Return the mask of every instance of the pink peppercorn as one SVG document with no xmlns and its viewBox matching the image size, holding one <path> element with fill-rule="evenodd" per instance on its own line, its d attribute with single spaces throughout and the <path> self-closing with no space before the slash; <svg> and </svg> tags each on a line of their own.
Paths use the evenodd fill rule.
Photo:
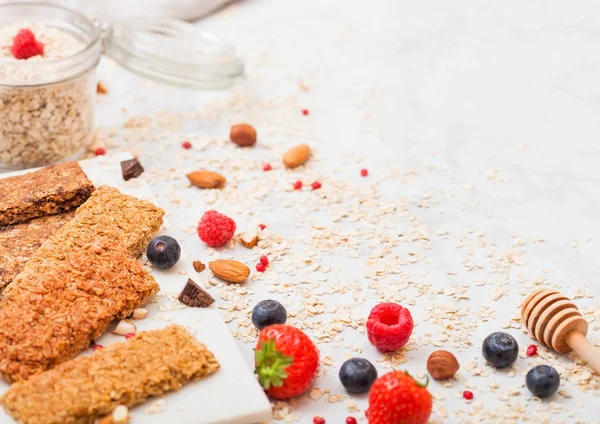
<svg viewBox="0 0 600 424">
<path fill-rule="evenodd" d="M 265 267 L 269 265 L 269 261 L 268 257 L 263 255 L 263 256 L 260 257 L 260 263 L 262 263 Z"/>
<path fill-rule="evenodd" d="M 96 148 L 95 153 L 96 156 L 101 156 L 106 154 L 106 152 L 105 148 L 101 147 L 97 147 L 99 148 Z"/>
<path fill-rule="evenodd" d="M 265 265 L 263 263 L 260 263 L 256 264 L 256 270 L 259 272 L 264 272 L 265 270 Z"/>
<path fill-rule="evenodd" d="M 472 400 L 474 396 L 472 392 L 470 391 L 464 391 L 463 394 L 464 399 L 468 400 Z"/>
<path fill-rule="evenodd" d="M 192 148 L 192 144 L 188 141 L 184 141 L 182 144 L 182 147 L 185 149 L 190 149 Z"/>
</svg>

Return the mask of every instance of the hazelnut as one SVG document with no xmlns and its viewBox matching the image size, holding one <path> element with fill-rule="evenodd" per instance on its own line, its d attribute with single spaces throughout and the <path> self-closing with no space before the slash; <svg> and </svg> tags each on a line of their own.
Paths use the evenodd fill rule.
<svg viewBox="0 0 600 424">
<path fill-rule="evenodd" d="M 240 146 L 253 146 L 256 142 L 257 137 L 257 133 L 254 127 L 248 124 L 238 124 L 232 126 L 230 132 L 230 139 L 235 143 Z"/>
<path fill-rule="evenodd" d="M 432 377 L 437 380 L 441 380 L 451 378 L 458 370 L 460 366 L 455 356 L 450 352 L 442 350 L 439 350 L 432 353 L 429 357 L 427 363 L 427 370 Z"/>
</svg>

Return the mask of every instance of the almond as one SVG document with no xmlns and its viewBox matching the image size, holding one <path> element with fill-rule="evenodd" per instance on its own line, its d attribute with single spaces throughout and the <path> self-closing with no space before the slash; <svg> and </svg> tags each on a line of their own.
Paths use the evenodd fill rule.
<svg viewBox="0 0 600 424">
<path fill-rule="evenodd" d="M 246 280 L 250 274 L 250 270 L 247 266 L 240 262 L 235 260 L 218 260 L 209 262 L 209 268 L 216 276 L 228 282 L 236 283 L 240 283 Z"/>
<path fill-rule="evenodd" d="M 189 173 L 186 175 L 189 180 L 194 186 L 207 189 L 222 188 L 227 180 L 220 174 L 216 172 L 202 170 Z"/>
<path fill-rule="evenodd" d="M 133 319 L 136 320 L 140 320 L 146 317 L 148 313 L 147 309 L 145 308 L 136 308 L 138 309 L 134 309 L 132 316 Z"/>
<path fill-rule="evenodd" d="M 254 127 L 248 124 L 238 124 L 232 126 L 230 132 L 230 139 L 236 144 L 244 147 L 249 146 L 253 146 L 256 142 L 257 137 L 257 133 Z"/>
<path fill-rule="evenodd" d="M 311 154 L 311 150 L 309 146 L 305 144 L 301 144 L 294 147 L 287 151 L 283 157 L 283 162 L 287 168 L 294 168 L 299 166 L 303 164 L 310 158 Z"/>
<path fill-rule="evenodd" d="M 457 372 L 460 366 L 455 356 L 450 352 L 443 350 L 439 350 L 433 352 L 429 357 L 427 363 L 427 370 L 432 377 L 437 380 L 442 380 L 450 378 Z"/>
<path fill-rule="evenodd" d="M 136 333 L 136 327 L 131 321 L 124 319 L 126 320 L 123 320 L 119 321 L 117 325 L 113 331 L 114 334 L 121 335 L 126 335 L 130 333 Z"/>
<path fill-rule="evenodd" d="M 257 244 L 258 240 L 258 234 L 255 232 L 251 233 L 244 233 L 240 234 L 239 239 L 241 244 L 245 247 L 249 249 L 252 249 Z"/>
</svg>

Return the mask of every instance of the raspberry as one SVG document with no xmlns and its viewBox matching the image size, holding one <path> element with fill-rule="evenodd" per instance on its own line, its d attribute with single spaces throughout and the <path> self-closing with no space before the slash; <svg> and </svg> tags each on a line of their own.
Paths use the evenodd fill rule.
<svg viewBox="0 0 600 424">
<path fill-rule="evenodd" d="M 265 267 L 269 264 L 269 260 L 268 257 L 263 255 L 263 256 L 260 257 L 260 261 Z"/>
<path fill-rule="evenodd" d="M 367 169 L 363 168 L 360 172 L 361 176 L 366 177 L 368 176 L 369 171 Z"/>
<path fill-rule="evenodd" d="M 315 190 L 319 189 L 323 186 L 322 185 L 320 182 L 316 181 L 311 184 L 311 185 L 314 191 Z"/>
<path fill-rule="evenodd" d="M 472 400 L 474 396 L 472 392 L 470 391 L 464 391 L 463 394 L 464 399 L 468 400 Z"/>
<path fill-rule="evenodd" d="M 528 346 L 526 353 L 527 356 L 535 356 L 537 353 L 537 346 L 533 344 Z"/>
<path fill-rule="evenodd" d="M 43 55 L 44 51 L 44 44 L 35 40 L 35 36 L 30 29 L 21 29 L 14 38 L 11 48 L 11 52 L 16 59 L 26 59 L 38 55 Z"/>
<path fill-rule="evenodd" d="M 295 182 L 293 186 L 294 188 L 294 190 L 298 190 L 302 189 L 303 184 L 302 181 L 299 180 Z"/>
<path fill-rule="evenodd" d="M 182 148 L 186 149 L 190 149 L 192 148 L 192 144 L 188 141 L 184 141 L 182 144 Z"/>
<path fill-rule="evenodd" d="M 97 156 L 101 156 L 106 154 L 106 150 L 102 147 L 98 147 L 95 151 L 95 155 Z"/>
<path fill-rule="evenodd" d="M 268 164 L 263 165 L 263 169 L 265 172 L 270 171 L 272 170 L 272 166 L 271 165 L 267 163 Z"/>
<path fill-rule="evenodd" d="M 208 210 L 202 217 L 198 225 L 197 231 L 200 238 L 203 241 L 210 247 L 217 247 L 222 246 L 228 243 L 234 235 L 236 228 L 235 222 L 230 218 L 214 210 Z"/>
<path fill-rule="evenodd" d="M 369 341 L 381 352 L 388 352 L 395 351 L 403 347 L 408 341 L 414 327 L 412 317 L 408 309 L 404 308 L 400 305 L 393 303 L 382 303 L 375 306 L 371 311 L 368 318 L 366 326 Z"/>
</svg>

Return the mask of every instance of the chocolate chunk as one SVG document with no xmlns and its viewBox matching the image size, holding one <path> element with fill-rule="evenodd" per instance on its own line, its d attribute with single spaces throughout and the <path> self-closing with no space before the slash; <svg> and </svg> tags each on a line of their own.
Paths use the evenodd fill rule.
<svg viewBox="0 0 600 424">
<path fill-rule="evenodd" d="M 136 157 L 135 159 L 126 160 L 121 162 L 121 166 L 122 172 L 123 177 L 126 181 L 132 178 L 136 178 L 141 175 L 144 171 L 143 167 Z"/>
<path fill-rule="evenodd" d="M 196 272 L 200 273 L 201 272 L 206 268 L 206 265 L 201 262 L 197 260 L 195 261 L 193 261 L 193 266 Z"/>
<path fill-rule="evenodd" d="M 179 301 L 190 307 L 207 307 L 214 303 L 215 299 L 205 290 L 196 284 L 192 279 L 188 279 L 186 285 L 178 297 Z"/>
</svg>

